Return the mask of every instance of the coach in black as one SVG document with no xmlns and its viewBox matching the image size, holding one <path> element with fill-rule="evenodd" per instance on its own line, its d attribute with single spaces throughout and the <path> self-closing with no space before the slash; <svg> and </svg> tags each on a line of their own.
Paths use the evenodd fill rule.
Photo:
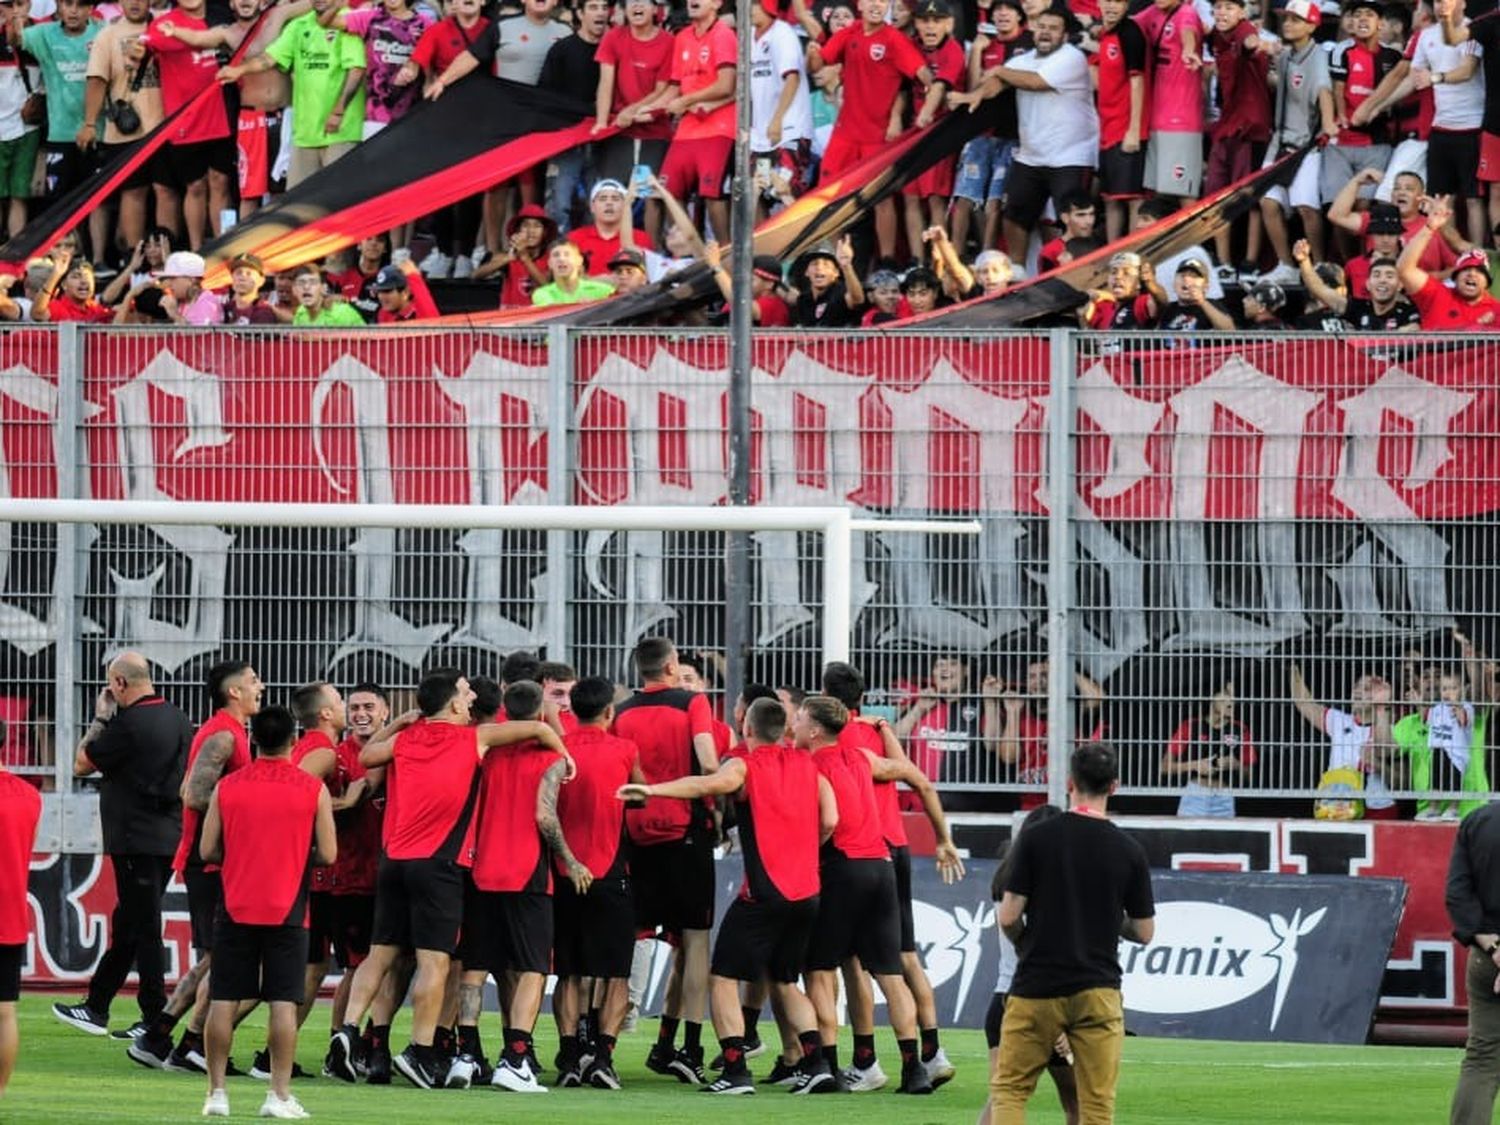
<svg viewBox="0 0 1500 1125">
<path fill-rule="evenodd" d="M 193 729 L 184 714 L 155 691 L 146 657 L 136 652 L 123 652 L 109 663 L 106 685 L 97 699 L 94 719 L 76 749 L 74 776 L 101 775 L 100 806 L 104 848 L 112 863 L 118 901 L 111 919 L 109 946 L 97 968 L 85 1000 L 78 1005 L 53 1004 L 55 1017 L 90 1034 L 105 1035 L 111 1003 L 133 966 L 139 975 L 138 1001 L 142 1018 L 135 1028 L 147 1026 L 167 1004 L 164 986 L 165 952 L 162 940 L 161 902 L 182 825 L 182 806 L 178 795 Z"/>
<path fill-rule="evenodd" d="M 1489 1125 L 1500 1080 L 1500 967 L 1500 805 L 1490 804 L 1464 818 L 1456 834 L 1445 894 L 1454 939 L 1468 948 L 1466 983 L 1468 999 L 1468 1035 L 1458 1083 L 1450 1110 L 1451 1125 Z"/>
</svg>

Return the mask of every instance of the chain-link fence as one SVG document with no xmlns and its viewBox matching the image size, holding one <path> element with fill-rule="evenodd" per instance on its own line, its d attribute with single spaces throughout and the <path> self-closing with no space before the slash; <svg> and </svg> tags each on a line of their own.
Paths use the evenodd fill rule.
<svg viewBox="0 0 1500 1125">
<path fill-rule="evenodd" d="M 847 505 L 863 515 L 977 518 L 979 536 L 857 533 L 850 568 L 851 654 L 916 759 L 960 809 L 1005 810 L 1046 788 L 1048 755 L 1096 734 L 1120 747 L 1127 794 L 1222 812 L 1229 797 L 1304 798 L 1340 763 L 1399 790 L 1489 791 L 1488 713 L 1495 631 L 1496 342 L 1484 337 L 1104 336 L 1064 332 L 1006 335 L 757 333 L 753 379 L 752 498 L 763 506 Z M 66 327 L 0 335 L 0 496 L 284 503 L 714 505 L 726 502 L 727 338 L 718 332 L 131 332 Z M 133 647 L 148 655 L 167 694 L 201 717 L 203 671 L 226 655 L 252 659 L 275 695 L 313 677 L 412 687 L 422 667 L 445 661 L 494 675 L 506 653 L 525 648 L 628 682 L 628 652 L 643 635 L 668 632 L 714 676 L 723 652 L 723 534 L 680 530 L 365 529 L 0 523 L 0 715 L 10 728 L 7 763 L 51 776 L 58 746 L 70 751 L 110 653 Z M 813 690 L 823 654 L 820 533 L 761 530 L 751 537 L 753 626 L 747 678 L 777 688 Z"/>
</svg>

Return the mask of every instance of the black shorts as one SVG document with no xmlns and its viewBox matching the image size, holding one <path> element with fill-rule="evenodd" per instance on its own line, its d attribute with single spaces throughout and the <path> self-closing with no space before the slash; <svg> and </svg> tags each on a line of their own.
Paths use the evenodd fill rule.
<svg viewBox="0 0 1500 1125">
<path fill-rule="evenodd" d="M 315 892 L 309 895 L 309 937 L 308 964 L 316 964 L 328 960 L 330 955 L 342 971 L 357 967 L 369 952 L 374 916 L 374 897 L 369 895 L 338 895 L 327 892 Z"/>
<path fill-rule="evenodd" d="M 553 899 L 554 935 L 554 970 L 560 977 L 629 978 L 636 934 L 634 902 L 629 880 L 621 877 L 594 880 L 586 895 L 580 896 L 568 879 L 555 879 Z"/>
<path fill-rule="evenodd" d="M 302 1003 L 305 997 L 308 931 L 305 927 L 294 925 L 243 925 L 235 922 L 222 910 L 215 930 L 214 961 L 210 977 L 210 998 L 215 1001 L 263 1000 Z"/>
<path fill-rule="evenodd" d="M 874 975 L 897 975 L 901 973 L 899 908 L 893 863 L 881 859 L 840 860 L 823 866 L 819 914 L 806 965 L 811 970 L 833 970 L 851 956 L 858 956 L 864 969 Z"/>
<path fill-rule="evenodd" d="M 900 950 L 903 954 L 916 951 L 912 887 L 912 873 L 910 849 L 908 845 L 894 846 L 890 848 L 900 911 Z"/>
<path fill-rule="evenodd" d="M 1431 196 L 1454 195 L 1467 199 L 1482 198 L 1476 175 L 1479 162 L 1481 130 L 1448 131 L 1435 128 L 1430 131 L 1427 156 L 1427 191 Z"/>
<path fill-rule="evenodd" d="M 796 981 L 806 966 L 808 948 L 819 917 L 819 898 L 815 897 L 794 902 L 753 902 L 737 897 L 725 914 L 713 948 L 711 968 L 712 975 L 736 980 L 755 982 L 767 977 L 774 982 L 791 983 Z"/>
<path fill-rule="evenodd" d="M 411 860 L 393 860 L 382 857 L 378 870 L 371 944 L 452 953 L 457 944 L 463 915 L 464 871 L 455 861 L 435 858 Z"/>
<path fill-rule="evenodd" d="M 223 900 L 222 881 L 218 871 L 208 872 L 200 868 L 186 868 L 182 876 L 187 893 L 192 943 L 195 950 L 200 958 L 212 952 L 215 935 L 215 923 Z"/>
<path fill-rule="evenodd" d="M 1057 201 L 1074 192 L 1088 192 L 1094 170 L 1088 167 L 1074 166 L 1056 168 L 1033 166 L 1015 160 L 1011 165 L 1006 178 L 1004 217 L 1030 229 L 1037 224 L 1049 199 Z"/>
<path fill-rule="evenodd" d="M 497 978 L 506 971 L 548 974 L 550 970 L 553 933 L 553 909 L 550 895 L 539 892 L 487 892 L 477 888 L 465 907 L 464 919 L 465 939 L 461 945 L 464 970 L 486 970 Z"/>
<path fill-rule="evenodd" d="M 191 184 L 203 179 L 212 170 L 235 178 L 238 173 L 238 151 L 235 138 L 231 135 L 209 141 L 165 145 L 167 160 L 175 186 L 183 191 Z"/>
<path fill-rule="evenodd" d="M 636 905 L 636 922 L 639 930 L 650 931 L 659 927 L 669 934 L 679 934 L 686 930 L 711 930 L 715 912 L 715 869 L 712 843 L 706 831 L 698 835 L 690 834 L 681 842 L 645 846 L 633 844 L 630 854 L 631 881 Z"/>
<path fill-rule="evenodd" d="M 27 946 L 25 942 L 13 945 L 0 945 L 0 1003 L 17 1001 L 19 997 L 22 968 L 26 952 Z"/>
<path fill-rule="evenodd" d="M 44 147 L 45 157 L 46 195 L 55 198 L 64 194 L 82 182 L 100 167 L 100 155 L 97 147 L 81 151 L 74 142 L 47 142 Z"/>
<path fill-rule="evenodd" d="M 1120 144 L 1100 151 L 1098 172 L 1100 195 L 1106 199 L 1132 199 L 1145 197 L 1144 181 L 1146 153 L 1144 144 L 1134 153 L 1126 153 Z"/>
<path fill-rule="evenodd" d="M 120 191 L 146 187 L 155 184 L 169 185 L 173 182 L 171 169 L 165 155 L 164 145 L 135 168 L 120 186 Z M 118 153 L 129 147 L 130 143 L 122 144 L 105 144 L 101 146 L 103 161 L 107 163 L 115 158 Z"/>
</svg>

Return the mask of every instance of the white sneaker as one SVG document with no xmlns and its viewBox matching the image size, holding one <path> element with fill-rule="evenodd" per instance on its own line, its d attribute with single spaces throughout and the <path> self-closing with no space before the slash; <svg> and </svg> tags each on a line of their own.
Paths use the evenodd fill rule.
<svg viewBox="0 0 1500 1125">
<path fill-rule="evenodd" d="M 1459 808 L 1455 805 L 1450 804 L 1444 808 L 1440 816 L 1440 820 L 1448 822 L 1455 822 L 1460 819 Z"/>
<path fill-rule="evenodd" d="M 452 268 L 452 259 L 435 247 L 427 254 L 419 265 L 419 271 L 429 278 L 449 278 Z"/>
<path fill-rule="evenodd" d="M 450 1064 L 444 1083 L 445 1089 L 467 1089 L 471 1086 L 476 1068 L 474 1062 L 464 1056 L 460 1055 L 455 1057 Z"/>
<path fill-rule="evenodd" d="M 460 255 L 454 262 L 451 276 L 455 279 L 466 279 L 472 276 L 474 269 L 474 264 L 471 257 Z"/>
<path fill-rule="evenodd" d="M 1221 264 L 1214 269 L 1221 286 L 1238 286 L 1240 278 L 1239 271 L 1233 265 Z"/>
<path fill-rule="evenodd" d="M 201 1115 L 205 1117 L 230 1117 L 230 1108 L 227 1093 L 223 1088 L 211 1090 L 206 1099 L 203 1106 Z"/>
<path fill-rule="evenodd" d="M 877 1059 L 867 1069 L 852 1065 L 845 1068 L 843 1075 L 844 1081 L 850 1092 L 869 1092 L 879 1090 L 887 1084 L 888 1079 Z"/>
<path fill-rule="evenodd" d="M 411 259 L 411 250 L 407 247 L 398 247 L 393 250 L 391 254 L 391 263 L 398 266 L 403 264 Z"/>
<path fill-rule="evenodd" d="M 1434 806 L 1431 805 L 1419 811 L 1415 817 L 1415 821 L 1426 822 L 1435 822 L 1442 819 L 1441 811 Z"/>
<path fill-rule="evenodd" d="M 492 1086 L 513 1092 L 531 1094 L 548 1094 L 547 1088 L 541 1085 L 527 1062 L 523 1061 L 519 1067 L 515 1066 L 504 1057 L 496 1063 L 491 1081 Z"/>
<path fill-rule="evenodd" d="M 951 1080 L 956 1075 L 956 1070 L 946 1055 L 944 1050 L 940 1046 L 931 1059 L 923 1062 L 930 1082 L 934 1089 Z"/>
<path fill-rule="evenodd" d="M 473 250 L 469 256 L 473 266 L 476 270 L 489 256 L 489 252 L 486 246 L 482 245 L 478 245 Z"/>
<path fill-rule="evenodd" d="M 1302 285 L 1301 274 L 1297 267 L 1288 263 L 1278 263 L 1276 267 L 1260 276 L 1257 280 L 1261 282 L 1268 282 L 1278 284 L 1284 288 L 1289 286 L 1297 287 Z"/>
<path fill-rule="evenodd" d="M 307 1119 L 311 1116 L 295 1097 L 290 1095 L 284 1099 L 269 1091 L 259 1111 L 259 1116 L 265 1118 L 288 1119 Z"/>
</svg>

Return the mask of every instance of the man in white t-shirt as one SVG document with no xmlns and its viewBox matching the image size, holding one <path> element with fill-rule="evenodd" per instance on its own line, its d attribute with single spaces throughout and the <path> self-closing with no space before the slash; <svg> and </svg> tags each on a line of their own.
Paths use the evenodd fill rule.
<svg viewBox="0 0 1500 1125">
<path fill-rule="evenodd" d="M 1431 88 L 1434 109 L 1427 149 L 1427 192 L 1433 196 L 1452 195 L 1455 213 L 1460 200 L 1467 202 L 1469 232 L 1487 230 L 1485 197 L 1475 177 L 1479 162 L 1480 132 L 1484 116 L 1486 93 L 1484 75 L 1477 63 L 1483 49 L 1471 39 L 1451 44 L 1444 39 L 1454 39 L 1453 29 L 1467 26 L 1462 0 L 1434 0 L 1434 11 L 1438 22 L 1418 33 L 1411 59 L 1411 81 L 1417 90 Z"/>
<path fill-rule="evenodd" d="M 791 25 L 772 16 L 759 2 L 751 8 L 754 33 L 751 70 L 752 127 L 751 145 L 756 172 L 764 171 L 783 180 L 787 191 L 773 194 L 800 196 L 807 188 L 813 128 L 808 78 L 801 43 Z"/>
<path fill-rule="evenodd" d="M 949 95 L 950 108 L 973 107 L 1007 87 L 1016 89 L 1020 144 L 1006 180 L 1003 226 L 1010 259 L 1025 262 L 1029 240 L 1050 199 L 1055 202 L 1073 193 L 1087 194 L 1098 157 L 1099 125 L 1087 55 L 1065 40 L 1072 21 L 1066 9 L 1054 6 L 1034 15 L 1029 22 L 1035 48 L 985 72 L 973 93 Z"/>
<path fill-rule="evenodd" d="M 1291 697 L 1300 715 L 1330 739 L 1330 750 L 1326 769 L 1348 769 L 1363 773 L 1365 814 L 1367 819 L 1394 819 L 1398 814 L 1387 780 L 1400 780 L 1392 776 L 1401 761 L 1401 752 L 1393 736 L 1390 709 L 1392 694 L 1390 684 L 1380 676 L 1364 675 L 1353 685 L 1349 712 L 1325 706 L 1314 700 L 1298 665 L 1293 665 L 1291 671 Z"/>
</svg>

